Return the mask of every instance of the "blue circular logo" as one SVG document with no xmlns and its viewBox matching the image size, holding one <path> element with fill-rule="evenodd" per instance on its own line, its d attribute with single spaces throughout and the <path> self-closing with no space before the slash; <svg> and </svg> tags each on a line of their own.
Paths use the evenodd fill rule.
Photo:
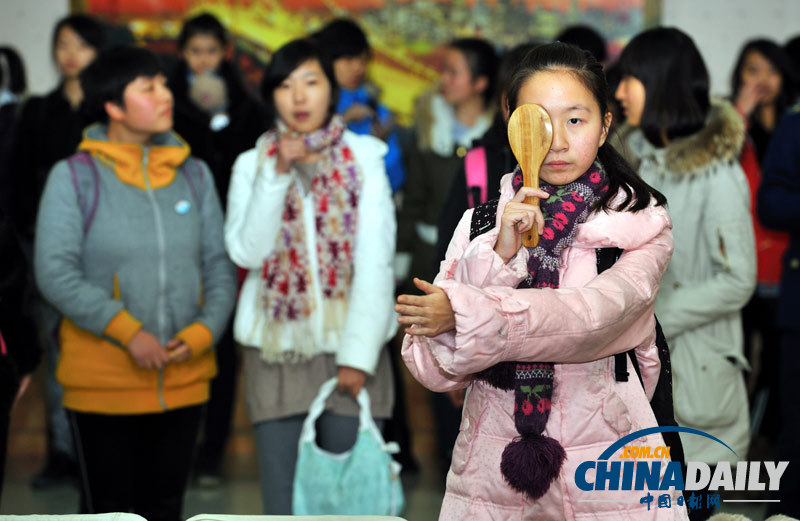
<svg viewBox="0 0 800 521">
<path fill-rule="evenodd" d="M 179 200 L 175 205 L 175 212 L 180 215 L 185 215 L 190 211 L 191 205 L 189 201 L 185 200 Z"/>
</svg>

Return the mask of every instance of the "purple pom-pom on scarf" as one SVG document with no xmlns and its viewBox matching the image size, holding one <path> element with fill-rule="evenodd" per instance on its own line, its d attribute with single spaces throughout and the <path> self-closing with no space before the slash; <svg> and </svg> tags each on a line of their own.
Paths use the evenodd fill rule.
<svg viewBox="0 0 800 521">
<path fill-rule="evenodd" d="M 518 491 L 526 494 L 533 500 L 537 500 L 545 495 L 554 480 L 558 478 L 563 463 L 566 458 L 566 454 L 560 443 L 552 438 L 536 434 L 528 434 L 517 438 L 504 448 L 501 460 L 501 471 L 504 477 L 511 487 Z"/>
</svg>

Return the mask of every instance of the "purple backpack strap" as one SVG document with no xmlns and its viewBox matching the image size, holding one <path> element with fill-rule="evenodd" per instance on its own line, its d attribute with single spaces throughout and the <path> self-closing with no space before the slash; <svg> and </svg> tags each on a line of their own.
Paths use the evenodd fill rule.
<svg viewBox="0 0 800 521">
<path fill-rule="evenodd" d="M 92 158 L 89 153 L 85 151 L 81 151 L 69 157 L 67 160 L 71 175 L 73 184 L 75 189 L 84 219 L 83 228 L 83 236 L 86 236 L 90 228 L 95 215 L 99 199 L 99 174 Z M 75 167 L 75 163 L 82 163 L 88 166 L 92 174 L 93 182 L 93 197 L 91 205 L 87 205 L 86 197 L 81 187 Z"/>
<path fill-rule="evenodd" d="M 194 167 L 193 170 L 197 171 L 198 177 L 202 182 L 202 170 L 199 165 L 198 161 L 190 157 L 178 168 L 183 174 L 186 179 L 193 197 L 195 200 L 196 204 L 200 205 L 201 203 L 199 195 L 191 174 L 188 170 L 190 164 Z"/>
<path fill-rule="evenodd" d="M 486 152 L 484 147 L 477 147 L 468 151 L 465 157 L 465 168 L 467 191 L 467 198 L 468 208 L 473 208 L 487 200 L 487 175 Z M 479 194 L 478 198 L 475 197 Z"/>
<path fill-rule="evenodd" d="M 88 152 L 81 151 L 68 158 L 67 161 L 70 171 L 72 180 L 78 199 L 84 219 L 83 228 L 83 236 L 85 237 L 90 229 L 98 206 L 99 198 L 99 173 L 93 160 Z M 88 205 L 84 192 L 81 186 L 75 166 L 78 162 L 88 166 L 92 174 L 93 198 L 90 206 Z M 197 161 L 190 158 L 178 169 L 184 174 L 196 203 L 200 205 L 200 198 L 190 172 L 188 172 L 189 164 L 191 164 L 202 180 L 202 171 Z"/>
</svg>

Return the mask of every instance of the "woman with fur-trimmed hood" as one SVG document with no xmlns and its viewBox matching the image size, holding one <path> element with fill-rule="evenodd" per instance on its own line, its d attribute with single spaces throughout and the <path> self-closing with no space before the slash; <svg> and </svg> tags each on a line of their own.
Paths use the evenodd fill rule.
<svg viewBox="0 0 800 521">
<path fill-rule="evenodd" d="M 658 28 L 642 33 L 629 43 L 619 61 L 624 76 L 616 93 L 632 130 L 626 143 L 639 162 L 638 170 L 643 179 L 667 197 L 675 240 L 675 252 L 663 278 L 655 309 L 671 349 L 674 391 L 675 417 L 680 425 L 699 429 L 719 438 L 736 453 L 711 439 L 695 435 L 681 435 L 687 460 L 714 463 L 745 458 L 749 444 L 747 396 L 742 371 L 748 369 L 744 355 L 740 311 L 750 298 L 755 285 L 755 251 L 747 181 L 738 161 L 745 130 L 740 116 L 728 102 L 709 99 L 707 69 L 691 38 L 675 28 Z"/>
</svg>

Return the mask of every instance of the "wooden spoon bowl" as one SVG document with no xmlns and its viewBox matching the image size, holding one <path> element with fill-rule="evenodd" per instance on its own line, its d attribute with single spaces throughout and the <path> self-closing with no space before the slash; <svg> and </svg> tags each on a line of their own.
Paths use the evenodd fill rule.
<svg viewBox="0 0 800 521">
<path fill-rule="evenodd" d="M 524 186 L 538 188 L 540 168 L 550 148 L 552 141 L 552 124 L 548 113 L 543 107 L 537 104 L 525 104 L 517 107 L 509 119 L 508 124 L 508 137 L 511 148 L 521 168 L 523 175 Z M 524 234 L 523 242 L 526 247 L 535 247 L 538 243 L 539 236 L 535 227 Z M 539 205 L 539 198 L 529 197 L 524 200 L 526 204 Z"/>
</svg>

